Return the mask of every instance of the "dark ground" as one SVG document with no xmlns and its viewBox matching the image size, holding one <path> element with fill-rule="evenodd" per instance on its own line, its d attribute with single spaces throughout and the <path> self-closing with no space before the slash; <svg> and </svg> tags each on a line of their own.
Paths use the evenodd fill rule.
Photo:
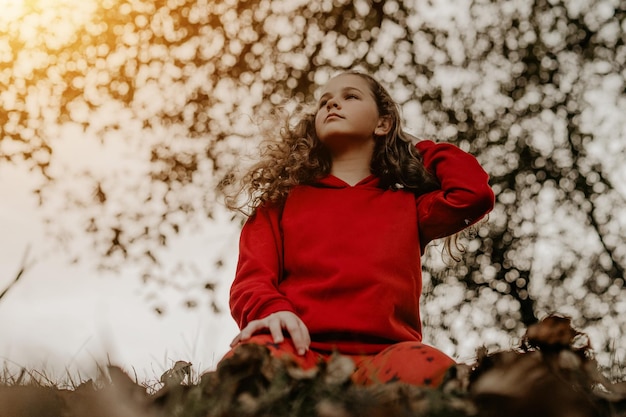
<svg viewBox="0 0 626 417">
<path fill-rule="evenodd" d="M 351 384 L 352 361 L 337 354 L 330 362 L 312 371 L 303 371 L 291 363 L 273 358 L 261 346 L 241 346 L 233 357 L 221 363 L 216 370 L 202 375 L 197 382 L 189 383 L 191 363 L 179 362 L 161 377 L 162 388 L 150 391 L 135 382 L 117 367 L 108 367 L 104 381 L 87 381 L 72 389 L 66 390 L 31 382 L 26 384 L 13 380 L 0 385 L 0 417 L 295 417 L 305 416 L 328 417 L 452 416 L 511 417 L 523 416 L 544 417 L 626 417 L 626 382 L 612 381 L 601 373 L 592 357 L 587 338 L 572 328 L 567 318 L 552 316 L 529 328 L 521 347 L 492 354 L 479 351 L 476 364 L 460 364 L 450 369 L 447 380 L 435 390 L 396 383 L 362 387 Z"/>
</svg>

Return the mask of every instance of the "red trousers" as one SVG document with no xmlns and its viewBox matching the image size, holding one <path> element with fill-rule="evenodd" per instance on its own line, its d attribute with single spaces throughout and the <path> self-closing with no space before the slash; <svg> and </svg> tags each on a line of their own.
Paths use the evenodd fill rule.
<svg viewBox="0 0 626 417">
<path fill-rule="evenodd" d="M 455 362 L 442 352 L 433 347 L 417 342 L 401 342 L 392 345 L 377 354 L 369 355 L 343 355 L 351 358 L 355 362 L 356 369 L 352 377 L 354 383 L 364 385 L 376 383 L 402 382 L 414 385 L 436 387 L 442 382 L 446 372 Z M 274 343 L 271 335 L 259 333 L 244 343 L 254 343 L 266 346 L 274 357 L 287 357 L 292 359 L 304 369 L 314 368 L 321 360 L 328 360 L 331 355 L 310 350 L 304 355 L 298 355 L 290 338 L 279 344 Z M 226 358 L 232 355 L 232 350 L 224 356 Z"/>
</svg>

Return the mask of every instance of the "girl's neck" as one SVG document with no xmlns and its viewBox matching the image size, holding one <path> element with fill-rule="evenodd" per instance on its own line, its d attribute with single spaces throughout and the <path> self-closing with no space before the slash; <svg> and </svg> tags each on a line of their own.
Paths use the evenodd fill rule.
<svg viewBox="0 0 626 417">
<path fill-rule="evenodd" d="M 373 154 L 373 146 L 354 149 L 341 153 L 332 153 L 331 156 L 332 161 L 331 174 L 352 186 L 356 184 L 371 174 L 371 161 Z"/>
</svg>

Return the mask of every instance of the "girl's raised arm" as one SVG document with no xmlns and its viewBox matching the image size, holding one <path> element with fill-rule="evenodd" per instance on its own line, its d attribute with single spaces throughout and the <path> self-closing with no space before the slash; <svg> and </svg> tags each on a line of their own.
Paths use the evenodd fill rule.
<svg viewBox="0 0 626 417">
<path fill-rule="evenodd" d="M 447 143 L 435 143 L 426 139 L 417 143 L 417 147 L 421 154 L 426 168 L 436 176 L 440 184 L 440 189 L 419 196 L 417 200 L 418 218 L 422 251 L 427 243 L 433 240 L 454 234 L 477 222 L 494 208 L 494 194 L 488 183 L 489 179 L 488 175 L 479 164 L 475 157 L 455 146 Z"/>
</svg>

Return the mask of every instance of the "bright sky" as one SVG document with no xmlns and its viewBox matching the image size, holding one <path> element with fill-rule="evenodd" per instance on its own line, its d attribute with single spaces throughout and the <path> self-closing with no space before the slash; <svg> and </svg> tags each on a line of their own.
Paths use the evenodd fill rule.
<svg viewBox="0 0 626 417">
<path fill-rule="evenodd" d="M 223 270 L 223 284 L 218 286 L 218 302 L 225 313 L 217 316 L 210 311 L 207 302 L 194 309 L 183 308 L 182 294 L 170 289 L 163 289 L 158 297 L 168 306 L 166 315 L 158 316 L 145 296 L 145 289 L 140 282 L 138 273 L 127 267 L 118 275 L 98 273 L 88 265 L 69 265 L 63 253 L 54 249 L 55 243 L 44 231 L 40 213 L 29 191 L 33 184 L 32 175 L 16 167 L 4 165 L 0 170 L 0 291 L 7 287 L 16 275 L 26 250 L 30 248 L 28 259 L 31 264 L 20 280 L 0 301 L 0 362 L 6 361 L 8 366 L 25 367 L 64 377 L 66 372 L 74 376 L 94 372 L 95 364 L 114 363 L 136 372 L 140 380 L 156 379 L 178 359 L 193 362 L 196 372 L 212 368 L 227 349 L 229 342 L 236 333 L 236 325 L 227 312 L 227 293 L 234 266 L 231 261 Z M 216 246 L 232 251 L 236 249 L 237 230 L 233 227 L 208 227 L 202 233 L 182 237 L 170 247 L 171 259 L 178 259 L 185 254 L 197 255 L 198 250 L 215 250 Z"/>
</svg>

